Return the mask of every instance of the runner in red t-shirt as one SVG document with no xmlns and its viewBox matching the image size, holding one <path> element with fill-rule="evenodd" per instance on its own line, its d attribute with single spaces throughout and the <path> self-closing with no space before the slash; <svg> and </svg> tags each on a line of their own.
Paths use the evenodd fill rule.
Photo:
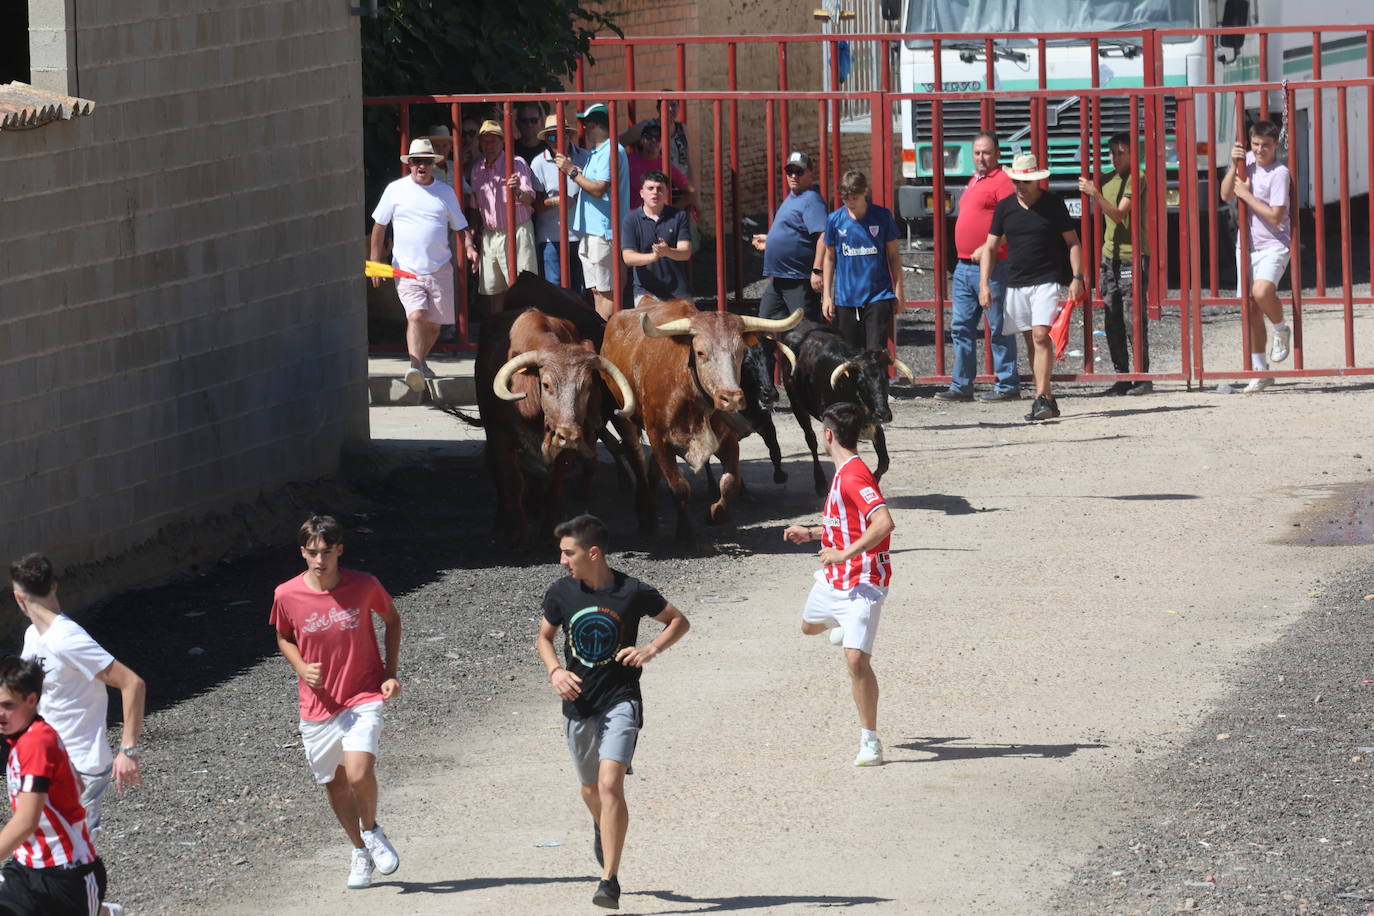
<svg viewBox="0 0 1374 916">
<path fill-rule="evenodd" d="M 92 843 L 75 771 L 56 731 L 36 713 L 45 675 L 40 661 L 9 656 L 0 660 L 0 731 L 7 744 L 6 773 L 12 816 L 0 832 L 0 857 L 6 860 L 0 871 L 0 913 L 40 913 L 46 916 L 122 916 L 123 910 L 118 904 L 103 904 L 107 882 L 104 866 Z"/>
<path fill-rule="evenodd" d="M 783 533 L 784 539 L 799 544 L 821 539 L 822 546 L 817 555 L 822 564 L 803 611 L 802 633 L 812 636 L 830 630 L 832 643 L 843 643 L 861 728 L 860 749 L 854 762 L 856 766 L 880 765 L 883 761 L 881 743 L 877 733 L 878 683 L 870 662 L 881 610 L 891 577 L 890 536 L 895 526 L 874 477 L 857 453 L 858 438 L 865 419 L 858 405 L 842 402 L 831 405 L 822 415 L 824 443 L 837 471 L 824 505 L 821 527 L 789 526 Z"/>
<path fill-rule="evenodd" d="M 307 571 L 276 587 L 270 621 L 276 632 L 279 649 L 297 672 L 302 743 L 315 780 L 325 787 L 331 806 L 354 847 L 347 887 L 369 887 L 374 869 L 390 875 L 399 866 L 398 854 L 375 818 L 378 794 L 375 772 L 384 701 L 398 697 L 402 687 L 396 677 L 402 623 L 390 597 L 374 576 L 338 567 L 343 549 L 341 525 L 330 516 L 312 516 L 300 527 L 298 538 Z M 385 623 L 385 665 L 380 657 L 372 618 L 374 613 Z"/>
</svg>

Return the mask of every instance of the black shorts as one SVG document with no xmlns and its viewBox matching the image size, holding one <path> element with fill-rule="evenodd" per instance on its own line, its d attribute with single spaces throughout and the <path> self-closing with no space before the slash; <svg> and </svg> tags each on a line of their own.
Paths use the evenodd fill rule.
<svg viewBox="0 0 1374 916">
<path fill-rule="evenodd" d="M 29 868 L 10 858 L 0 870 L 0 913 L 16 916 L 98 916 L 107 889 L 107 877 L 103 863 L 99 857 L 89 864 L 69 867 Z"/>
<path fill-rule="evenodd" d="M 798 309 L 803 309 L 805 319 L 824 324 L 820 303 L 820 294 L 812 289 L 809 278 L 801 280 L 781 278 L 770 278 L 761 298 L 758 317 L 766 319 L 776 319 L 785 318 Z"/>
</svg>

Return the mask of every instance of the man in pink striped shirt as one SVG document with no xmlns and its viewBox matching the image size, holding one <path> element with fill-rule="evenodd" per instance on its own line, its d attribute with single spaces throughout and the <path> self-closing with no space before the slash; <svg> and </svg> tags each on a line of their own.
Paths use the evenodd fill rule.
<svg viewBox="0 0 1374 916">
<path fill-rule="evenodd" d="M 881 610 L 891 578 L 890 539 L 895 526 L 875 479 L 856 451 L 865 417 L 856 404 L 841 402 L 829 406 L 822 414 L 824 444 L 837 470 L 825 502 L 821 527 L 790 525 L 783 534 L 785 540 L 798 544 L 819 540 L 823 544 L 817 555 L 822 565 L 802 613 L 802 632 L 809 636 L 829 631 L 832 643 L 843 645 L 861 728 L 860 746 L 854 766 L 875 766 L 883 763 L 882 746 L 877 733 L 878 682 L 870 661 Z"/>
<path fill-rule="evenodd" d="M 489 119 L 479 128 L 478 145 L 480 155 L 470 168 L 469 179 L 482 220 L 481 251 L 479 262 L 479 292 L 487 298 L 487 314 L 494 314 L 502 309 L 506 292 L 516 279 L 509 275 L 507 251 L 509 229 L 507 222 L 507 197 L 514 197 L 514 239 L 517 273 L 523 271 L 537 272 L 533 223 L 533 205 L 536 199 L 532 174 L 524 159 L 515 156 L 509 173 L 505 161 L 502 126 Z"/>
</svg>

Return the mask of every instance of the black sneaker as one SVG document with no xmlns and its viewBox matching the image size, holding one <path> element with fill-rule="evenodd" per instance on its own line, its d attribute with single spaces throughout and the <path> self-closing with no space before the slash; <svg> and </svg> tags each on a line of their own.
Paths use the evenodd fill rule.
<svg viewBox="0 0 1374 916">
<path fill-rule="evenodd" d="M 975 396 L 971 393 L 966 393 L 958 392 L 950 389 L 946 389 L 938 392 L 934 395 L 935 398 L 943 401 L 960 402 L 972 402 Z"/>
<path fill-rule="evenodd" d="M 1122 380 L 1115 383 L 1109 388 L 1102 392 L 1102 396 L 1121 396 L 1130 393 L 1133 386 L 1131 382 Z"/>
<path fill-rule="evenodd" d="M 1126 394 L 1132 396 L 1138 396 L 1148 394 L 1153 392 L 1153 382 L 1148 380 L 1143 380 L 1130 387 Z"/>
<path fill-rule="evenodd" d="M 608 879 L 603 879 L 599 882 L 598 887 L 592 899 L 593 903 L 604 908 L 619 909 L 620 888 L 617 877 L 613 876 Z"/>
<path fill-rule="evenodd" d="M 1050 395 L 1046 400 L 1049 411 L 1047 418 L 1058 418 L 1061 414 L 1060 410 L 1057 403 L 1057 399 Z"/>
<path fill-rule="evenodd" d="M 1032 422 L 1043 418 L 1042 413 L 1047 410 L 1046 399 L 1042 396 L 1037 395 L 1032 405 L 1030 412 L 1025 415 L 1025 420 Z"/>
<path fill-rule="evenodd" d="M 594 854 L 598 865 L 604 867 L 604 862 L 601 832 L 598 824 L 594 823 Z"/>
<path fill-rule="evenodd" d="M 988 392 L 986 392 L 979 396 L 979 400 L 985 402 L 996 402 L 1020 400 L 1021 396 L 1019 390 L 1003 390 L 998 389 Z"/>
</svg>

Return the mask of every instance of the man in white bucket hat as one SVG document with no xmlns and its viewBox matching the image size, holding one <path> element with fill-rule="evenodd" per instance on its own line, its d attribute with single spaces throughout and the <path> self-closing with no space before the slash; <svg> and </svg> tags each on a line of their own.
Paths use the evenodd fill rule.
<svg viewBox="0 0 1374 916">
<path fill-rule="evenodd" d="M 371 260 L 380 262 L 388 225 L 393 229 L 392 265 L 415 274 L 417 279 L 399 278 L 395 281 L 398 295 L 407 315 L 406 341 L 411 364 L 404 377 L 408 387 L 419 393 L 434 374 L 425 361 L 443 326 L 455 321 L 454 275 L 449 244 L 449 231 L 461 232 L 466 255 L 473 262 L 477 256 L 468 228 L 452 186 L 436 180 L 433 171 L 438 157 L 429 138 L 417 138 L 410 143 L 408 154 L 399 158 L 408 166 L 409 174 L 388 184 L 373 214 L 374 224 L 370 239 Z M 380 278 L 373 278 L 373 286 L 380 286 Z"/>
<path fill-rule="evenodd" d="M 1040 169 L 1034 154 L 1017 155 L 1007 171 L 1016 193 L 998 202 L 981 255 L 979 299 L 985 309 L 993 298 L 990 283 L 996 251 L 1006 240 L 1009 266 L 1005 302 L 1005 333 L 1023 332 L 1036 387 L 1036 398 L 1026 420 L 1035 421 L 1056 418 L 1061 413 L 1050 389 L 1055 353 L 1049 331 L 1059 311 L 1066 284 L 1070 301 L 1076 301 L 1083 293 L 1081 247 L 1074 223 L 1060 197 L 1041 188 L 1039 182 L 1051 175 L 1048 169 Z"/>
</svg>

